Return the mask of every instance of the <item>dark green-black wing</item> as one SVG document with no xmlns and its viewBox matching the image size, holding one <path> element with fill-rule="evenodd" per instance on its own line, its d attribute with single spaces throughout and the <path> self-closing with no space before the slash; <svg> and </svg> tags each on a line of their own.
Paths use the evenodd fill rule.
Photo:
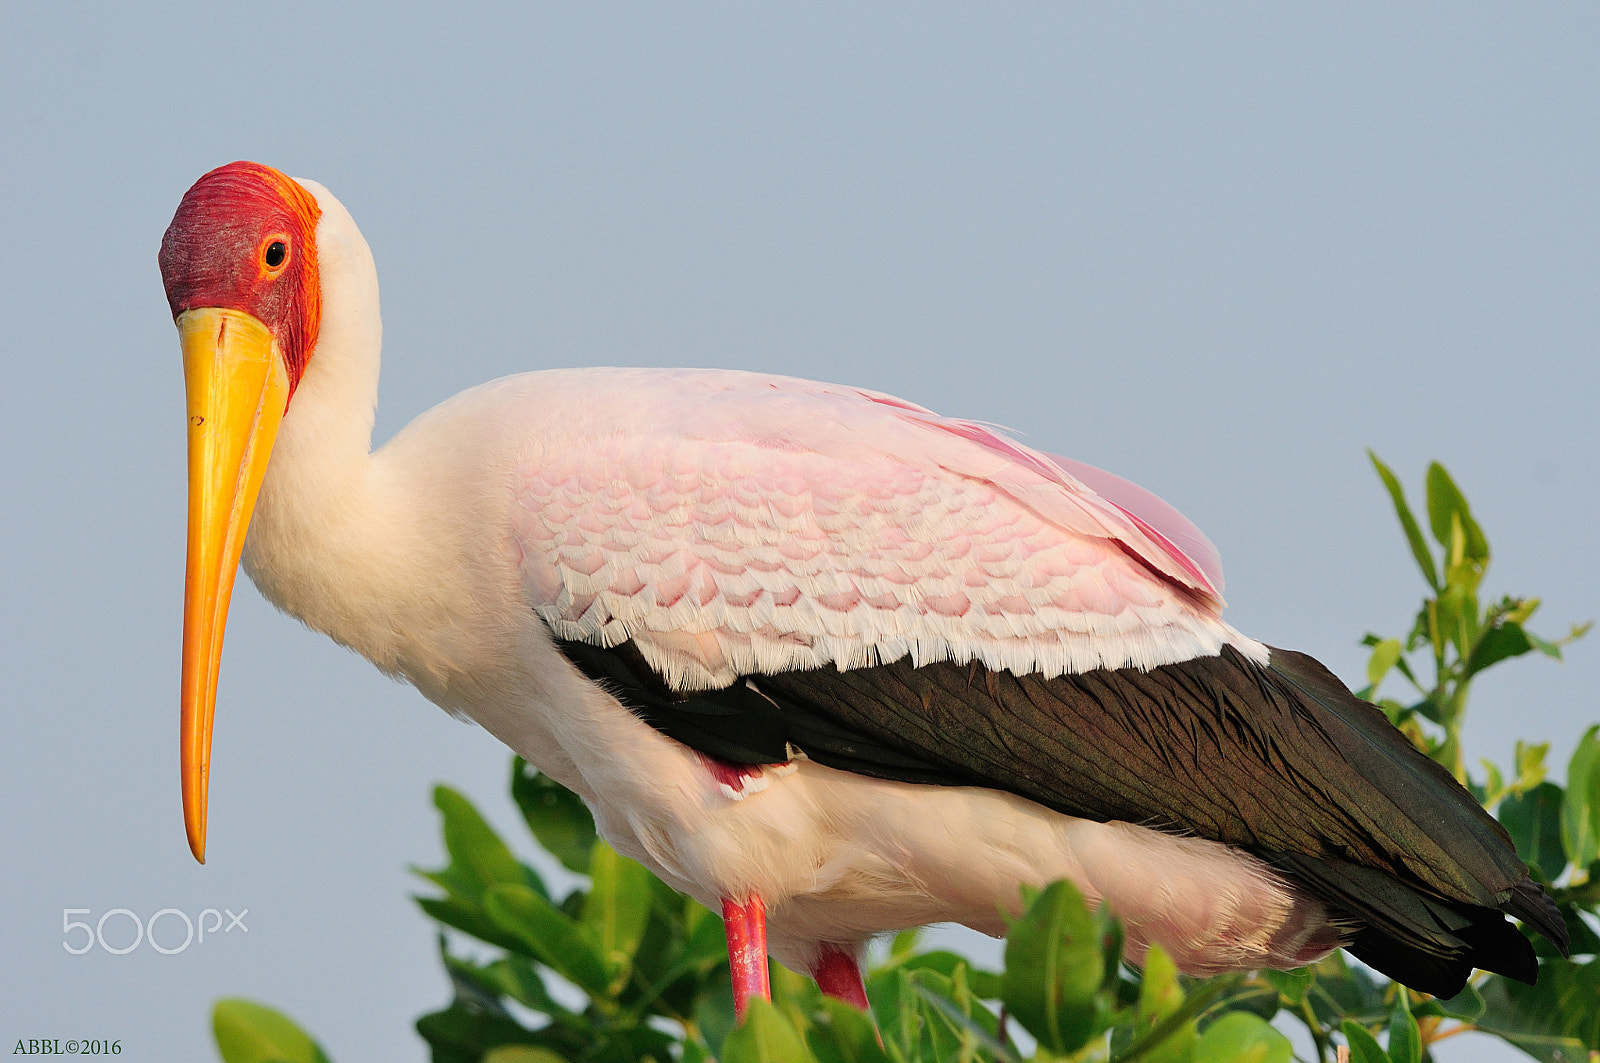
<svg viewBox="0 0 1600 1063">
<path fill-rule="evenodd" d="M 1421 753 L 1372 705 L 1357 699 L 1319 663 L 1301 654 L 1274 649 L 1264 666 L 1225 646 L 1221 654 L 1148 669 L 1106 669 L 1049 678 L 992 671 L 975 664 L 912 665 L 908 660 L 846 671 L 824 668 L 748 677 L 722 690 L 686 693 L 670 691 L 630 642 L 608 649 L 557 639 L 564 654 L 659 731 L 709 755 L 739 763 L 777 763 L 799 752 L 821 764 L 870 776 L 929 784 L 973 785 L 1006 790 L 1075 817 L 1123 821 L 1221 841 L 1264 859 L 1358 927 L 1350 951 L 1389 976 L 1434 995 L 1453 996 L 1476 966 L 1532 983 L 1537 971 L 1532 946 L 1501 914 L 1513 914 L 1565 949 L 1567 932 L 1552 902 L 1530 878 L 1505 832 L 1445 770 Z"/>
</svg>

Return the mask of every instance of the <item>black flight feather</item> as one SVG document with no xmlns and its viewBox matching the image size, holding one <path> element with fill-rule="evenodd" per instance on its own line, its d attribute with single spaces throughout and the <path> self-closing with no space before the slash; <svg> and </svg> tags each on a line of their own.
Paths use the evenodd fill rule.
<svg viewBox="0 0 1600 1063">
<path fill-rule="evenodd" d="M 1357 698 L 1316 660 L 1274 648 L 1265 667 L 1234 650 L 1150 669 L 1102 669 L 1048 679 L 947 662 L 914 667 L 908 659 L 844 672 L 832 667 L 746 677 L 715 691 L 673 692 L 631 642 L 608 648 L 557 638 L 566 657 L 658 731 L 699 751 L 737 763 L 779 763 L 799 752 L 821 764 L 874 777 L 929 784 L 972 785 L 1009 791 L 1066 814 L 1101 821 L 1122 821 L 1221 841 L 1261 857 L 1356 928 L 1349 948 L 1358 958 L 1408 986 L 1440 996 L 1454 996 L 1475 966 L 1532 983 L 1537 971 L 1532 945 L 1501 914 L 1509 911 L 1566 951 L 1567 931 L 1553 903 L 1530 877 L 1503 829 L 1448 772 L 1419 752 L 1375 707 Z"/>
</svg>

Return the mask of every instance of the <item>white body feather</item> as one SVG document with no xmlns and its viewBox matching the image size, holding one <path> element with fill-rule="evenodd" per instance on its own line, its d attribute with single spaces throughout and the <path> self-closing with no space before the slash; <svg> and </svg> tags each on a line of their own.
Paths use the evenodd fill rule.
<svg viewBox="0 0 1600 1063">
<path fill-rule="evenodd" d="M 744 674 L 829 665 L 845 668 L 899 659 L 977 661 L 991 668 L 1051 674 L 1182 661 L 1231 645 L 1261 661 L 1268 651 L 1220 621 L 1219 571 L 1175 546 L 1192 527 L 1167 535 L 1087 487 L 1055 462 L 980 426 L 945 419 L 886 396 L 755 374 L 629 370 L 560 371 L 505 378 L 449 399 L 369 455 L 380 346 L 376 276 L 367 247 L 345 209 L 318 184 L 304 181 L 324 210 L 318 231 L 323 330 L 282 425 L 245 546 L 245 568 L 272 602 L 411 683 L 443 708 L 474 720 L 586 800 L 610 843 L 709 906 L 758 891 L 767 903 L 772 954 L 803 971 L 824 942 L 854 948 L 876 932 L 949 919 L 995 934 L 1019 902 L 1017 887 L 1067 876 L 1126 920 L 1133 955 L 1157 940 L 1189 971 L 1308 962 L 1339 943 L 1325 913 L 1259 861 L 1217 843 L 1067 817 L 1003 792 L 872 780 L 804 761 L 737 795 L 717 783 L 698 756 L 640 721 L 561 657 L 546 632 L 611 644 L 632 638 L 654 667 L 682 687 L 719 687 Z"/>
</svg>

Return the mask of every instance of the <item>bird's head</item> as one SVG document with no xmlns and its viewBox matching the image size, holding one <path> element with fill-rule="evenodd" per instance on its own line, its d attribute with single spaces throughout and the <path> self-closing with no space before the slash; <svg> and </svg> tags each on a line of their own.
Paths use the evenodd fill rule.
<svg viewBox="0 0 1600 1063">
<path fill-rule="evenodd" d="M 236 161 L 202 176 L 185 194 L 162 240 L 159 261 L 168 302 L 181 330 L 187 319 L 207 311 L 251 317 L 271 334 L 272 346 L 283 361 L 290 395 L 299 381 L 320 327 L 320 295 L 315 232 L 321 211 L 315 198 L 303 186 L 270 166 Z"/>
<path fill-rule="evenodd" d="M 159 262 L 167 297 L 180 334 L 187 391 L 189 470 L 189 500 L 182 671 L 181 755 L 184 811 L 189 844 L 197 859 L 204 861 L 210 747 L 216 687 L 228 606 L 245 535 L 281 420 L 315 346 L 320 328 L 320 292 L 316 247 L 319 204 L 305 188 L 272 167 L 238 161 L 208 172 L 187 191 L 162 241 Z"/>
</svg>

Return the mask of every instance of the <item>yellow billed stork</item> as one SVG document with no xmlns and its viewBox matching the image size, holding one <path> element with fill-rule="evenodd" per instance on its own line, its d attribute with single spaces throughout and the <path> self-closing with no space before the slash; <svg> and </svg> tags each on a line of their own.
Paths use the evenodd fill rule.
<svg viewBox="0 0 1600 1063">
<path fill-rule="evenodd" d="M 997 935 L 1024 885 L 1065 877 L 1124 920 L 1132 958 L 1157 942 L 1188 972 L 1304 965 L 1341 946 L 1394 979 L 1433 994 L 1453 995 L 1476 966 L 1532 982 L 1535 954 L 1507 913 L 1565 947 L 1564 923 L 1498 826 L 1462 787 L 1314 660 L 1245 637 L 1221 620 L 1221 565 L 1206 538 L 1167 504 L 1125 481 L 882 393 L 730 370 L 567 369 L 508 377 L 456 395 L 371 451 L 380 344 L 378 286 L 371 252 L 345 208 L 320 185 L 242 161 L 208 172 L 185 195 L 161 245 L 160 268 L 181 339 L 188 394 L 190 502 L 182 681 L 182 790 L 190 848 L 203 861 L 212 716 L 227 604 L 239 560 L 268 600 L 472 720 L 585 800 L 612 846 L 725 916 L 737 1005 L 766 989 L 766 954 L 816 976 L 826 991 L 864 1005 L 857 961 L 865 941 L 884 931 L 949 920 Z"/>
</svg>

